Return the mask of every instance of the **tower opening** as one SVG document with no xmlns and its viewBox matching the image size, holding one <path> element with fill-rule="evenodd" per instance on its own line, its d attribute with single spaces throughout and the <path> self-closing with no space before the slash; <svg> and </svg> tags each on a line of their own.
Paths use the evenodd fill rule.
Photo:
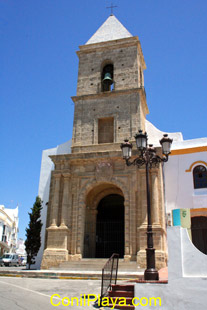
<svg viewBox="0 0 207 310">
<path fill-rule="evenodd" d="M 114 83 L 113 78 L 113 64 L 108 64 L 106 65 L 105 65 L 102 71 L 101 82 L 102 86 L 102 90 L 103 92 L 105 91 L 109 91 L 113 90 L 114 87 L 113 86 Z"/>
</svg>

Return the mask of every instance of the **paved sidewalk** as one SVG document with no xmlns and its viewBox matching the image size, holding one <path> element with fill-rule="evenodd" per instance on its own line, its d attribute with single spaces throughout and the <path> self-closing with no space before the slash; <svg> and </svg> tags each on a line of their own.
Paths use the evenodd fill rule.
<svg viewBox="0 0 207 310">
<path fill-rule="evenodd" d="M 23 269 L 17 268 L 11 268 L 13 269 L 1 267 L 0 270 L 0 278 L 1 276 L 8 277 L 21 277 L 30 278 L 61 279 L 79 279 L 86 280 L 90 279 L 93 280 L 97 280 L 101 279 L 102 273 L 101 271 L 89 271 L 71 270 L 73 271 L 67 270 L 26 270 L 24 267 Z M 118 280 L 137 279 L 141 278 L 143 275 L 143 271 L 131 272 L 125 272 L 121 271 L 123 272 L 118 272 Z"/>
</svg>

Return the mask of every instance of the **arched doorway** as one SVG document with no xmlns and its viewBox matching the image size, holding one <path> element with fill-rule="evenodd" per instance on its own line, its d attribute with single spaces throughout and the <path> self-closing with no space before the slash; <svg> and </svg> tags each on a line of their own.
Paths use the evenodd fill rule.
<svg viewBox="0 0 207 310">
<path fill-rule="evenodd" d="M 109 258 L 111 254 L 116 252 L 120 254 L 120 257 L 123 257 L 125 253 L 125 242 L 124 235 L 125 237 L 124 224 L 125 220 L 124 215 L 125 214 L 124 197 L 122 190 L 114 184 L 103 182 L 96 185 L 87 193 L 85 203 L 86 203 L 85 214 L 84 216 L 85 220 L 83 244 L 83 258 Z"/>
<path fill-rule="evenodd" d="M 207 217 L 201 216 L 191 217 L 191 225 L 192 241 L 195 246 L 196 247 L 203 253 L 207 255 Z"/>
<path fill-rule="evenodd" d="M 108 258 L 114 253 L 118 253 L 122 259 L 124 255 L 124 199 L 121 195 L 115 194 L 111 194 L 103 198 L 99 203 L 97 208 L 98 214 L 97 212 L 96 227 L 96 251 L 95 258 Z"/>
</svg>

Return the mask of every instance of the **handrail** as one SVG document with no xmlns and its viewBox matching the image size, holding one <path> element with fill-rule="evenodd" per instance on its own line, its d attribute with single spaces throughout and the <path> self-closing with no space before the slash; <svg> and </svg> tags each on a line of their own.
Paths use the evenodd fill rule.
<svg viewBox="0 0 207 310">
<path fill-rule="evenodd" d="M 102 270 L 102 275 L 101 294 L 101 301 L 102 303 L 102 298 L 107 295 L 108 288 L 109 289 L 111 289 L 111 285 L 114 284 L 116 284 L 117 278 L 118 268 L 119 254 L 114 253 L 108 260 L 104 266 Z"/>
</svg>

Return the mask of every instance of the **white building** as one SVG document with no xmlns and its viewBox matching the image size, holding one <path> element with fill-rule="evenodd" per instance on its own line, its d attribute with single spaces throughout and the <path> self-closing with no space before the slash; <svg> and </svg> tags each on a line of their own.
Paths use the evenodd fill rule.
<svg viewBox="0 0 207 310">
<path fill-rule="evenodd" d="M 25 248 L 25 241 L 21 238 L 17 240 L 17 246 L 16 253 L 19 255 L 25 255 L 27 254 Z"/>
<path fill-rule="evenodd" d="M 9 209 L 4 207 L 4 205 L 0 205 L 0 255 L 2 255 L 5 253 L 9 253 L 16 252 L 17 243 L 18 225 L 18 206 L 14 209 Z"/>
<path fill-rule="evenodd" d="M 188 140 L 174 143 L 172 152 L 169 161 L 164 167 L 165 185 L 166 213 L 171 214 L 173 212 L 173 224 L 177 226 L 181 226 L 185 228 L 188 228 L 189 236 L 193 243 L 199 250 L 205 254 L 207 254 L 207 138 L 201 138 L 199 139 Z"/>
</svg>

